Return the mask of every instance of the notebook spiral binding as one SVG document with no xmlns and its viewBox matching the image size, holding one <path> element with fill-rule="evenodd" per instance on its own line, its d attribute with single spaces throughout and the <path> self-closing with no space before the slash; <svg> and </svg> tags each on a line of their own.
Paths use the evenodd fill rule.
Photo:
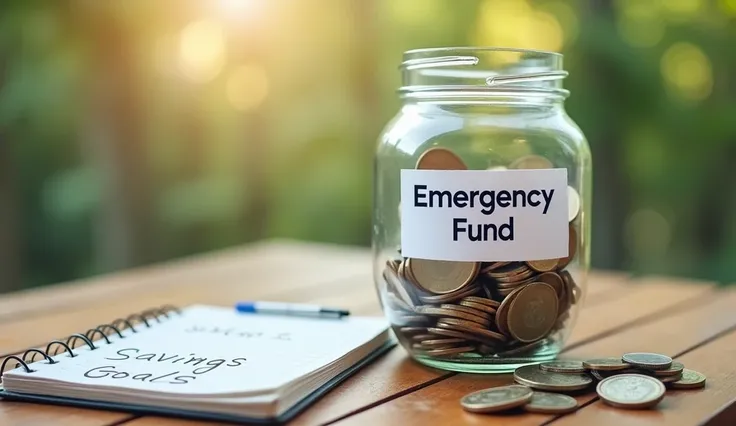
<svg viewBox="0 0 736 426">
<path fill-rule="evenodd" d="M 7 365 L 11 360 L 16 361 L 15 368 L 22 366 L 28 374 L 35 371 L 28 366 L 35 361 L 36 355 L 41 355 L 48 364 L 55 364 L 59 362 L 50 357 L 57 355 L 61 347 L 72 357 L 78 356 L 73 351 L 75 343 L 80 340 L 92 350 L 99 349 L 92 340 L 95 335 L 99 335 L 106 345 L 111 343 L 107 333 L 115 333 L 121 339 L 125 338 L 122 331 L 129 329 L 134 333 L 138 332 L 136 326 L 152 327 L 152 322 L 161 323 L 161 317 L 168 318 L 172 313 L 181 314 L 180 308 L 172 305 L 164 305 L 160 307 L 146 310 L 133 314 L 125 318 L 116 319 L 109 324 L 101 324 L 82 333 L 76 333 L 69 336 L 65 339 L 49 341 L 44 350 L 33 348 L 25 350 L 22 354 L 11 355 L 6 357 L 0 366 L 0 384 L 2 380 L 2 375 Z M 53 354 L 50 350 L 56 345 Z"/>
</svg>

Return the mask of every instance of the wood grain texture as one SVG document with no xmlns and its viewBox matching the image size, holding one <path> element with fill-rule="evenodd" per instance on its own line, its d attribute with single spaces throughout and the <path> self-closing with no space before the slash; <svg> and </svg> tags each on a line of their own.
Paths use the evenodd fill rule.
<svg viewBox="0 0 736 426">
<path fill-rule="evenodd" d="M 405 426 L 431 424 L 538 425 L 551 420 L 555 416 L 534 414 L 514 415 L 482 415 L 467 413 L 460 407 L 459 400 L 467 393 L 486 388 L 513 383 L 511 374 L 488 377 L 460 374 L 350 417 L 337 423 L 341 426 L 379 424 L 383 426 L 398 425 Z M 711 296 L 709 301 L 690 310 L 662 317 L 654 321 L 589 343 L 565 353 L 561 358 L 581 359 L 606 356 L 617 356 L 629 351 L 650 351 L 674 355 L 702 342 L 719 333 L 736 325 L 736 316 L 730 314 L 736 301 L 736 291 L 725 291 Z M 599 425 L 594 415 L 580 422 L 573 420 L 587 409 L 583 407 L 578 414 L 563 417 L 564 423 L 584 426 Z M 587 393 L 577 397 L 581 406 L 595 398 L 595 393 Z M 609 424 L 623 425 L 627 422 Z"/>
<path fill-rule="evenodd" d="M 57 425 L 92 426 L 97 426 L 108 425 L 131 416 L 110 412 L 45 405 L 43 406 L 32 404 L 3 401 L 0 404 L 0 425 L 7 426 L 34 426 Z"/>
</svg>

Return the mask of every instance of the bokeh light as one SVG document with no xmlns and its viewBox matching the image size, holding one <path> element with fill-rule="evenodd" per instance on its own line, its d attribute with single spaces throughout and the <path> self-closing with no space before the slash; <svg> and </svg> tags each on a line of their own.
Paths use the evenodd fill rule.
<svg viewBox="0 0 736 426">
<path fill-rule="evenodd" d="M 635 211 L 631 214 L 626 222 L 626 240 L 629 250 L 631 258 L 639 260 L 643 262 L 651 261 L 666 255 L 672 238 L 672 226 L 665 216 L 656 210 L 651 208 L 642 208 Z"/>
<path fill-rule="evenodd" d="M 476 28 L 474 38 L 476 44 L 490 46 L 506 46 L 519 48 L 538 49 L 552 51 L 559 51 L 563 48 L 564 32 L 558 20 L 553 14 L 532 8 L 526 0 L 487 0 L 482 3 L 479 12 L 478 24 Z"/>
<path fill-rule="evenodd" d="M 692 101 L 699 101 L 708 97 L 711 93 L 713 84 L 712 65 L 705 53 L 697 46 L 691 43 L 680 42 L 674 44 L 667 49 L 660 61 L 660 70 L 669 93 L 675 98 Z"/>
<path fill-rule="evenodd" d="M 179 47 L 181 71 L 188 77 L 197 82 L 205 82 L 214 79 L 221 71 L 225 62 L 226 48 L 226 42 L 223 28 L 217 21 L 209 20 L 200 20 L 188 24 L 181 32 Z"/>
<path fill-rule="evenodd" d="M 269 83 L 267 74 L 263 67 L 256 65 L 244 65 L 234 69 L 227 81 L 226 90 L 228 99 L 232 106 L 237 109 L 244 112 L 252 110 L 261 105 L 268 95 L 269 87 Z"/>
</svg>

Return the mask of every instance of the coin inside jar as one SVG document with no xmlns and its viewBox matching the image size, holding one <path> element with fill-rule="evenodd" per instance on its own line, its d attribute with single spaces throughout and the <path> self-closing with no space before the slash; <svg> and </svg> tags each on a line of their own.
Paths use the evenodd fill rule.
<svg viewBox="0 0 736 426">
<path fill-rule="evenodd" d="M 559 259 L 547 259 L 543 260 L 539 260 L 527 261 L 528 266 L 534 270 L 538 272 L 549 272 L 554 270 L 558 264 Z"/>
<path fill-rule="evenodd" d="M 556 291 L 549 285 L 544 283 L 532 283 L 523 288 L 514 299 L 509 309 L 507 324 L 509 332 L 513 337 L 522 342 L 532 342 L 545 336 L 552 328 L 557 320 L 558 310 L 558 299 Z"/>
<path fill-rule="evenodd" d="M 578 193 L 572 186 L 568 186 L 567 190 L 568 202 L 568 218 L 569 222 L 574 221 L 577 217 L 580 210 L 580 197 Z"/>
<path fill-rule="evenodd" d="M 426 291 L 436 294 L 452 293 L 461 289 L 472 282 L 478 274 L 480 264 L 476 262 L 465 262 L 443 261 L 420 259 L 412 259 L 409 268 L 416 284 Z"/>
<path fill-rule="evenodd" d="M 459 157 L 451 151 L 444 148 L 437 147 L 426 150 L 419 158 L 416 165 L 416 169 L 433 170 L 465 170 L 468 168 Z"/>
<path fill-rule="evenodd" d="M 513 162 L 508 168 L 515 169 L 549 169 L 553 167 L 553 165 L 547 158 L 536 155 L 529 155 L 520 158 Z"/>
</svg>

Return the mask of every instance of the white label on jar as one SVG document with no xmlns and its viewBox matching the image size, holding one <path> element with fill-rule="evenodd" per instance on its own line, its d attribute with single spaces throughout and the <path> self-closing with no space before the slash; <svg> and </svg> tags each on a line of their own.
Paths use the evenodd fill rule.
<svg viewBox="0 0 736 426">
<path fill-rule="evenodd" d="M 510 170 L 401 170 L 401 253 L 403 257 L 453 261 L 518 261 L 562 258 L 568 255 L 568 224 L 567 169 Z"/>
</svg>

